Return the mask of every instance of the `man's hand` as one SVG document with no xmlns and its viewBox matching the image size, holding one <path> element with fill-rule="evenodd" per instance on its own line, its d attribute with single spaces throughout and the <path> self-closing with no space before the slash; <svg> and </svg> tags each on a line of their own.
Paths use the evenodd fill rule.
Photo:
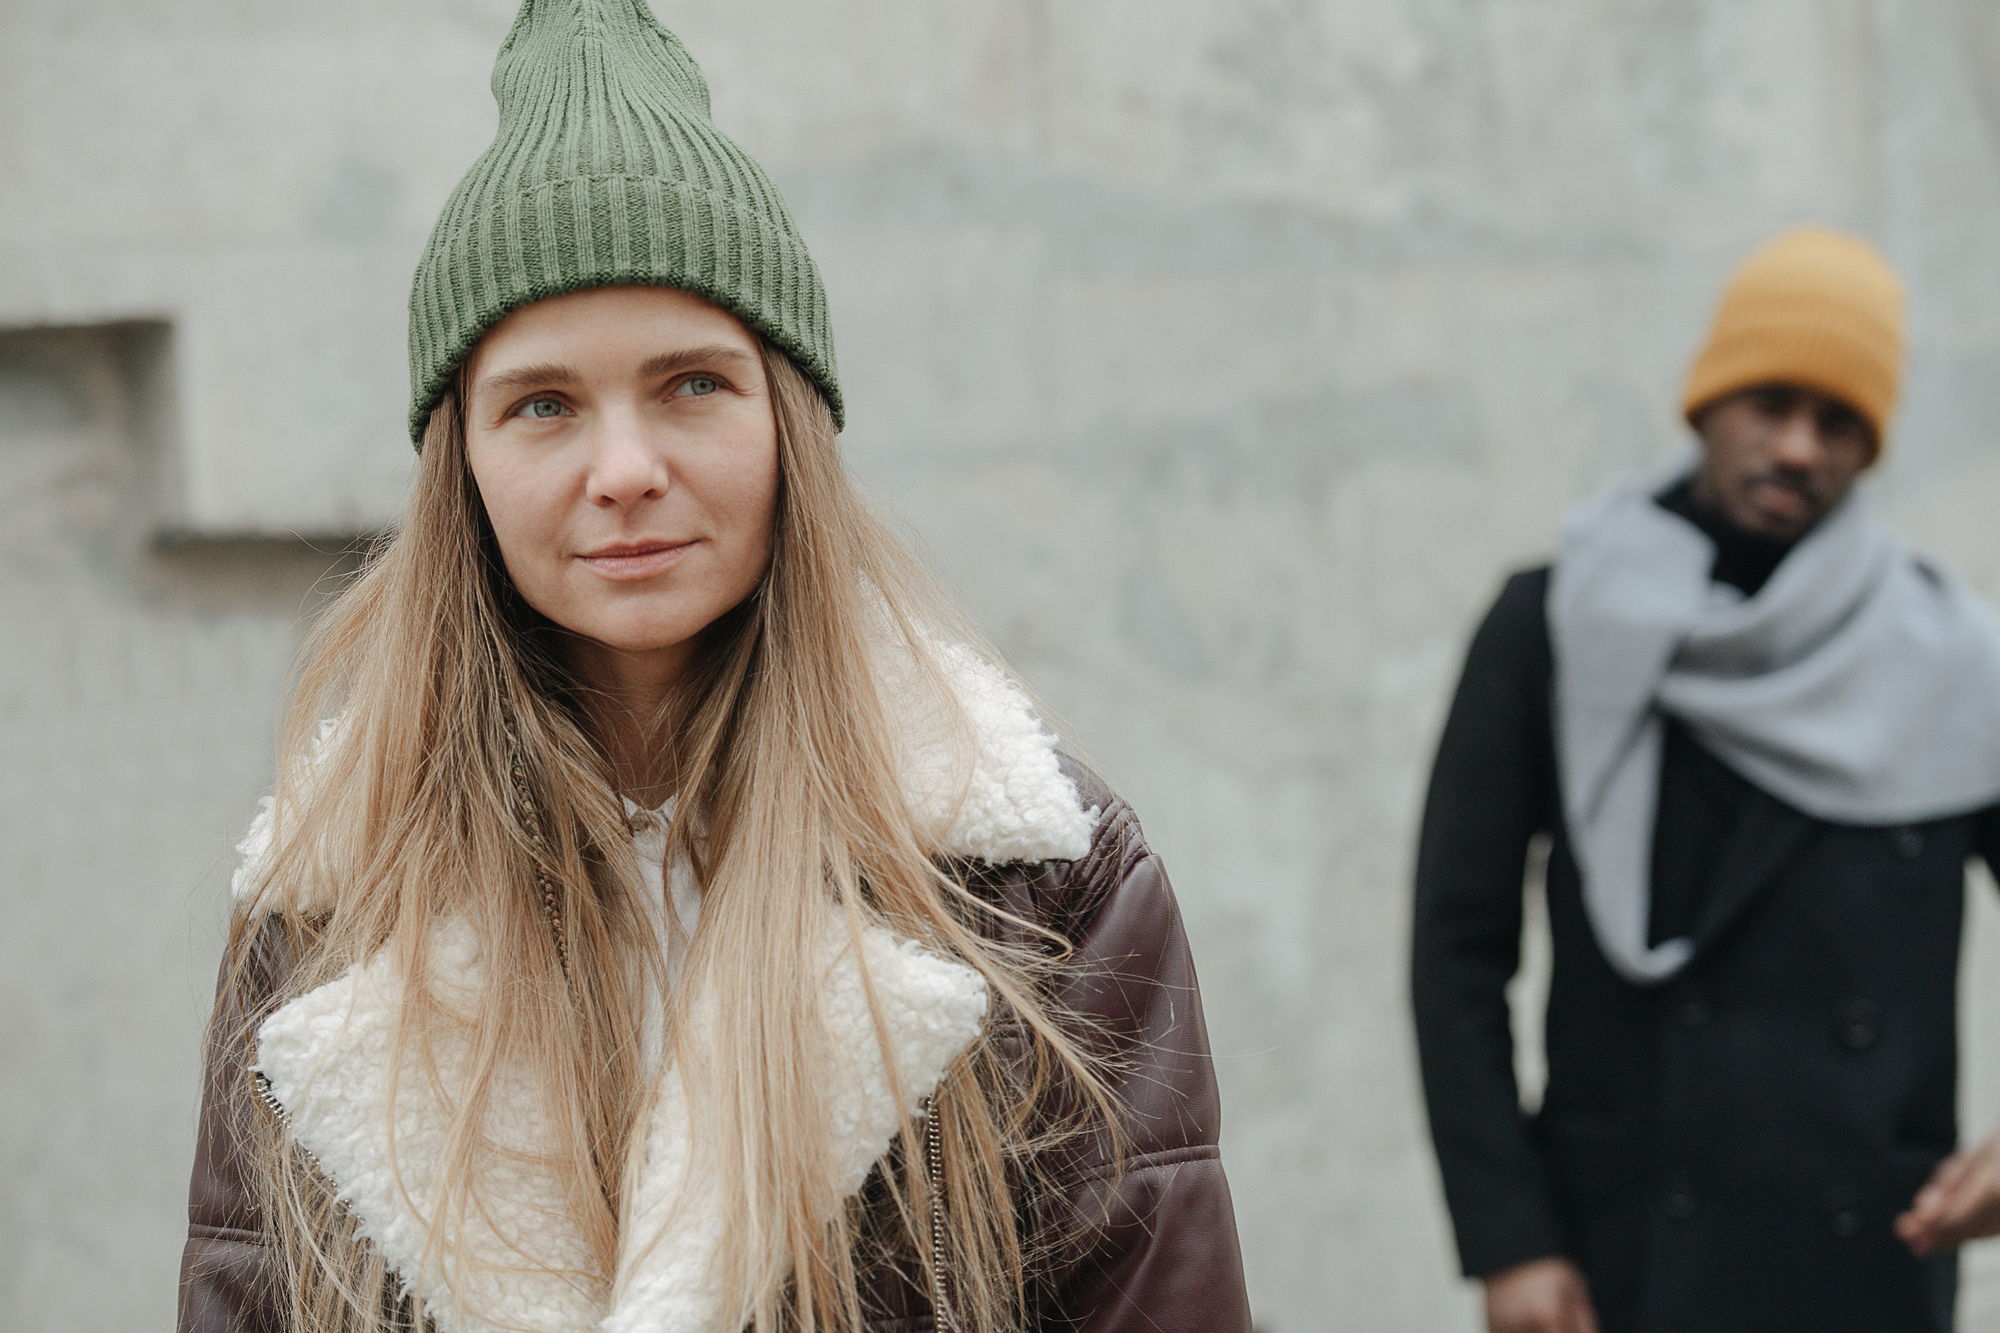
<svg viewBox="0 0 2000 1333">
<path fill-rule="evenodd" d="M 1909 1210 L 1895 1219 L 1894 1230 L 1917 1256 L 1953 1249 L 1970 1240 L 2000 1233 L 2000 1132 L 1972 1149 L 1952 1155 L 1940 1164 L 1927 1184 L 1918 1192 Z"/>
<path fill-rule="evenodd" d="M 1597 1333 L 1598 1326 L 1583 1277 L 1570 1259 L 1550 1256 L 1506 1269 L 1485 1279 L 1485 1302 L 1488 1333 Z"/>
</svg>

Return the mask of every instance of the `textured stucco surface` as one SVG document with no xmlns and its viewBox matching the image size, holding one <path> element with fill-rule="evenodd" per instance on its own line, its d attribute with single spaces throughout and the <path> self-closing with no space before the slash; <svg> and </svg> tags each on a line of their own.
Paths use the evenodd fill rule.
<svg viewBox="0 0 2000 1333">
<path fill-rule="evenodd" d="M 1808 219 L 1862 230 L 1885 247 L 1912 288 L 1910 375 L 1879 489 L 1907 531 L 2000 595 L 2000 20 L 1985 0 L 1227 0 L 747 0 L 726 6 L 655 0 L 710 74 L 718 121 L 762 158 L 787 193 L 828 278 L 850 408 L 849 455 L 1142 814 L 1176 879 L 1198 954 L 1225 1093 L 1229 1157 L 1260 1324 L 1269 1331 L 1472 1329 L 1471 1295 L 1456 1282 L 1414 1088 L 1400 973 L 1412 825 L 1429 751 L 1469 625 L 1505 569 L 1547 553 L 1563 508 L 1614 476 L 1682 449 L 1678 380 L 1729 265 L 1779 228 Z M 337 6 L 218 0 L 13 0 L 0 8 L 0 331 L 0 657 L 0 997 L 0 1324 L 103 1330 L 162 1326 L 170 1304 L 199 1021 L 214 960 L 222 852 L 268 773 L 271 721 L 313 583 L 335 561 L 284 535 L 349 533 L 392 518 L 404 478 L 402 300 L 432 214 L 492 129 L 485 79 L 510 0 L 353 0 Z M 1982 894 L 1968 972 L 1968 1124 L 2000 1122 L 2000 914 Z M 2000 1249 L 1971 1259 L 1963 1327 L 2000 1328 Z"/>
</svg>

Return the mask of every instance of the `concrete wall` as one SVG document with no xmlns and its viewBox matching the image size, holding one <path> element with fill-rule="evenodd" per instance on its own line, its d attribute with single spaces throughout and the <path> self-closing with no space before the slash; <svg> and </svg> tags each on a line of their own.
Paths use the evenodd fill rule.
<svg viewBox="0 0 2000 1333">
<path fill-rule="evenodd" d="M 1472 1295 L 1456 1282 L 1414 1087 L 1400 976 L 1412 824 L 1429 751 L 1468 627 L 1504 570 L 1547 553 L 1562 509 L 1611 477 L 1680 449 L 1678 381 L 1729 265 L 1781 227 L 1811 219 L 1862 230 L 1886 247 L 1912 287 L 1911 372 L 1880 490 L 1907 530 L 2000 594 L 2000 58 L 2000 19 L 1984 0 L 1231 0 L 655 1 L 710 74 L 718 120 L 764 160 L 786 190 L 829 280 L 850 407 L 849 454 L 1143 814 L 1180 887 L 1203 975 L 1228 1112 L 1227 1147 L 1261 1327 L 1271 1331 L 1472 1329 Z M 271 719 L 300 618 L 334 548 L 287 537 L 357 531 L 392 517 L 403 476 L 401 312 L 406 281 L 436 208 L 492 129 L 485 70 L 512 14 L 510 0 L 350 0 L 338 6 L 219 0 L 18 0 L 0 9 L 0 329 L 0 492 L 0 905 L 0 1090 L 0 1323 L 85 1330 L 161 1326 L 169 1310 L 199 1022 L 213 961 L 222 851 L 267 774 Z M 2000 928 L 1987 894 L 1974 914 L 1967 1104 L 1974 1129 L 2000 1121 Z M 1964 1327 L 2000 1328 L 1996 1249 L 1972 1256 Z"/>
<path fill-rule="evenodd" d="M 0 1328 L 110 1330 L 168 1327 L 191 1151 L 195 1042 L 213 984 L 228 844 L 269 775 L 273 712 L 316 581 L 341 561 L 290 541 L 155 545 L 152 518 L 158 455 L 152 418 L 170 333 L 158 324 L 0 333 L 0 672 L 0 1183 Z"/>
</svg>

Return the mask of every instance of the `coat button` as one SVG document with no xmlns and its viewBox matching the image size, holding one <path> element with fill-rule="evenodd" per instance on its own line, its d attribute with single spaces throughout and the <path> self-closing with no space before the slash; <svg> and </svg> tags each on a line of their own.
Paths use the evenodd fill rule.
<svg viewBox="0 0 2000 1333">
<path fill-rule="evenodd" d="M 1845 1187 L 1836 1187 L 1827 1191 L 1825 1196 L 1828 1209 L 1828 1225 L 1833 1235 L 1843 1239 L 1852 1237 L 1859 1233 L 1863 1224 L 1863 1216 L 1859 1206 L 1858 1194 L 1855 1190 Z"/>
<path fill-rule="evenodd" d="M 1667 1217 L 1677 1220 L 1688 1220 L 1697 1212 L 1698 1202 L 1689 1182 L 1684 1177 L 1675 1177 L 1668 1184 L 1662 1196 L 1661 1206 Z"/>
<path fill-rule="evenodd" d="M 1921 856 L 1925 848 L 1925 837 L 1921 830 L 1907 825 L 1895 831 L 1893 838 L 1893 844 L 1896 855 L 1905 860 L 1914 860 Z"/>
<path fill-rule="evenodd" d="M 1841 1005 L 1835 1030 L 1840 1044 L 1850 1051 L 1863 1052 L 1873 1047 L 1880 1037 L 1880 1016 L 1878 1007 L 1871 1001 L 1864 999 L 1852 999 Z"/>
<path fill-rule="evenodd" d="M 1700 1028 L 1708 1023 L 1711 1017 L 1711 1010 L 1703 994 L 1698 989 L 1690 988 L 1678 997 L 1674 1007 L 1675 1019 L 1681 1027 L 1688 1029 Z"/>
</svg>

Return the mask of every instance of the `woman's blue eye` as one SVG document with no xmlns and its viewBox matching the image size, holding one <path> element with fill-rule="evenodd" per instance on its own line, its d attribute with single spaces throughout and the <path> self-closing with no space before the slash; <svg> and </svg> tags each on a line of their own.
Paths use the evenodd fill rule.
<svg viewBox="0 0 2000 1333">
<path fill-rule="evenodd" d="M 721 387 L 718 381 L 713 377 L 697 375 L 683 382 L 676 391 L 687 396 L 703 396 L 717 392 Z"/>
<path fill-rule="evenodd" d="M 534 419 L 546 419 L 561 415 L 564 407 L 559 401 L 551 398 L 543 398 L 530 401 L 521 408 L 521 415 Z"/>
</svg>

